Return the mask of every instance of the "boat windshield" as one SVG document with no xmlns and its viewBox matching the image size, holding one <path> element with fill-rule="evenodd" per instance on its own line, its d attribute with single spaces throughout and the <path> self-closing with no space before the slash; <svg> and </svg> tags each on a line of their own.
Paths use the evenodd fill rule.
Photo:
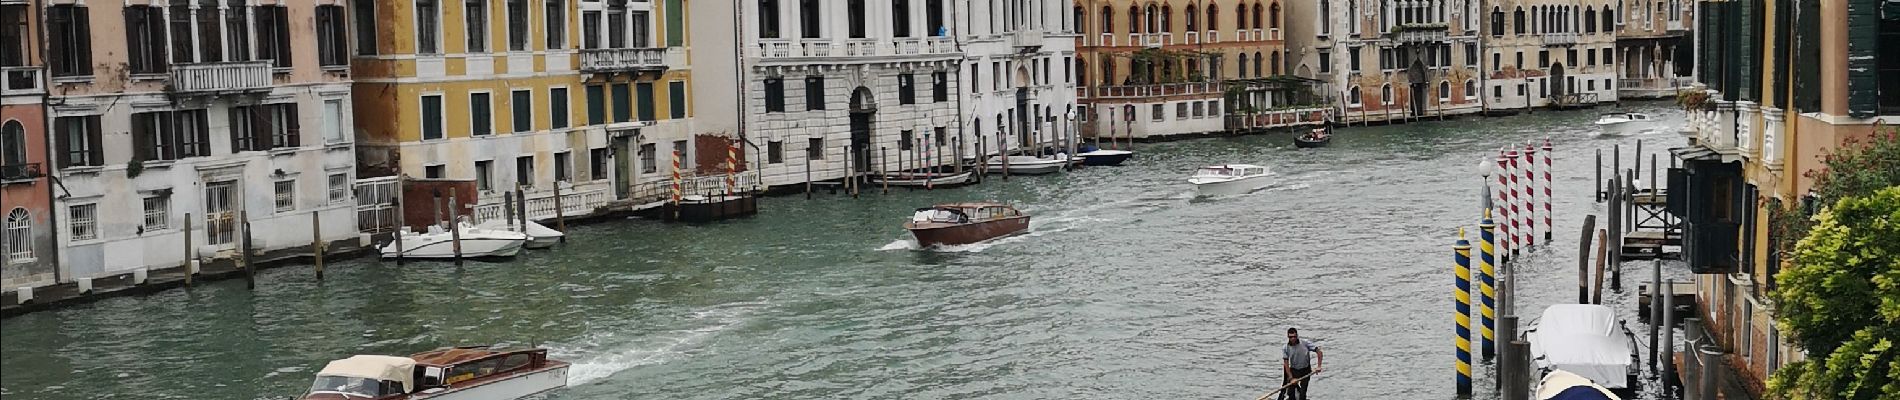
<svg viewBox="0 0 1900 400">
<path fill-rule="evenodd" d="M 940 209 L 926 209 L 918 210 L 913 216 L 913 222 L 937 222 L 958 223 L 968 221 L 962 214 L 948 210 Z"/>
<path fill-rule="evenodd" d="M 1232 176 L 1236 173 L 1234 169 L 1226 167 L 1205 167 L 1198 170 L 1195 174 L 1195 176 L 1202 176 L 1223 177 Z"/>
<path fill-rule="evenodd" d="M 335 393 L 372 398 L 380 397 L 389 394 L 398 394 L 402 392 L 397 383 L 393 387 L 383 381 L 369 378 L 323 375 L 318 375 L 309 390 L 312 393 L 322 392 L 327 393 Z"/>
</svg>

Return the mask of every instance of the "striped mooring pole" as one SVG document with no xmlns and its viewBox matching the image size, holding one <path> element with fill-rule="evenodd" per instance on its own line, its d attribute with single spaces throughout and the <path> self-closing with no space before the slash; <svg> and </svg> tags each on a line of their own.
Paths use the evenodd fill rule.
<svg viewBox="0 0 1900 400">
<path fill-rule="evenodd" d="M 1552 178 L 1553 161 L 1554 155 L 1553 148 L 1548 136 L 1544 141 L 1541 149 L 1545 155 L 1543 159 L 1543 178 L 1542 182 L 1544 195 L 1543 200 L 1545 229 L 1544 232 L 1544 237 L 1547 242 L 1552 240 L 1554 225 L 1552 225 L 1552 217 L 1553 209 L 1551 205 L 1554 182 Z"/>
<path fill-rule="evenodd" d="M 678 219 L 680 205 L 682 198 L 681 154 L 678 150 L 672 152 L 673 158 L 672 162 L 673 166 L 671 187 L 672 191 L 671 196 L 671 200 L 674 206 L 674 218 Z"/>
<path fill-rule="evenodd" d="M 1497 224 L 1498 235 L 1498 253 L 1500 262 L 1506 262 L 1505 258 L 1515 245 L 1511 240 L 1509 220 L 1511 222 L 1510 206 L 1512 199 L 1510 195 L 1510 188 L 1507 183 L 1509 171 L 1504 153 L 1501 149 L 1496 159 L 1497 167 L 1497 193 L 1498 201 L 1495 205 L 1502 223 Z"/>
<path fill-rule="evenodd" d="M 1468 398 L 1472 393 L 1472 374 L 1470 344 L 1470 245 L 1464 236 L 1464 229 L 1460 228 L 1457 241 L 1454 245 L 1455 255 L 1455 288 L 1454 295 L 1455 303 L 1456 339 L 1456 375 L 1457 395 L 1462 398 Z"/>
<path fill-rule="evenodd" d="M 1525 226 L 1528 230 L 1524 234 L 1526 247 L 1531 247 L 1535 245 L 1540 228 L 1538 227 L 1536 205 L 1537 198 L 1536 167 L 1537 148 L 1533 145 L 1527 143 L 1522 153 L 1524 165 L 1520 168 L 1523 178 L 1522 184 L 1524 191 Z"/>
<path fill-rule="evenodd" d="M 737 154 L 737 141 L 729 142 L 728 151 L 728 159 L 726 163 L 727 175 L 725 180 L 726 194 L 729 196 L 736 192 L 736 176 L 738 159 Z"/>
<path fill-rule="evenodd" d="M 1518 171 L 1520 154 L 1514 148 L 1505 151 L 1505 169 L 1508 180 L 1507 186 L 1509 213 L 1506 217 L 1509 230 L 1510 253 L 1514 256 L 1520 253 L 1528 245 L 1523 239 L 1523 228 L 1524 210 L 1521 209 L 1522 197 Z"/>
<path fill-rule="evenodd" d="M 1480 230 L 1479 286 L 1480 292 L 1480 332 L 1482 339 L 1480 350 L 1482 358 L 1488 361 L 1495 356 L 1495 332 L 1494 328 L 1495 312 L 1494 300 L 1495 292 L 1495 262 L 1494 255 L 1495 225 L 1491 218 L 1490 211 L 1486 210 L 1479 226 Z"/>
</svg>

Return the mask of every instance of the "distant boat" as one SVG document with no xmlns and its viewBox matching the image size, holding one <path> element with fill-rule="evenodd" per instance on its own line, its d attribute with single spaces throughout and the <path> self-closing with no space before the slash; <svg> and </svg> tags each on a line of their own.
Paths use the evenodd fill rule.
<svg viewBox="0 0 1900 400">
<path fill-rule="evenodd" d="M 330 362 L 319 371 L 309 389 L 300 398 L 304 400 L 402 400 L 438 399 L 443 400 L 502 400 L 526 398 L 564 387 L 568 384 L 569 363 L 548 358 L 546 349 L 495 350 L 484 347 L 456 347 L 438 349 L 409 356 L 359 355 Z"/>
<path fill-rule="evenodd" d="M 1594 123 L 1602 135 L 1626 135 L 1639 132 L 1650 124 L 1652 118 L 1647 114 L 1632 112 L 1603 113 Z"/>
<path fill-rule="evenodd" d="M 1329 127 L 1320 127 L 1300 136 L 1296 137 L 1294 143 L 1297 148 L 1313 148 L 1324 147 L 1329 144 L 1331 139 Z"/>
<path fill-rule="evenodd" d="M 891 186 L 918 187 L 928 187 L 933 188 L 963 186 L 974 182 L 974 172 L 969 171 L 958 173 L 928 172 L 896 172 L 886 174 L 873 178 L 874 184 L 887 184 Z"/>
<path fill-rule="evenodd" d="M 1272 174 L 1267 167 L 1247 164 L 1227 164 L 1202 167 L 1187 179 L 1194 186 L 1197 196 L 1218 196 L 1244 194 L 1263 187 L 1270 183 L 1268 177 Z"/>
<path fill-rule="evenodd" d="M 913 234 L 920 246 L 953 245 L 971 244 L 1027 230 L 1030 216 L 1006 204 L 987 202 L 968 202 L 943 204 L 917 209 L 910 220 L 903 226 Z"/>
<path fill-rule="evenodd" d="M 1091 145 L 1086 145 L 1082 147 L 1077 155 L 1085 166 L 1112 166 L 1120 164 L 1133 157 L 1134 152 L 1125 150 L 1119 150 L 1101 149 Z"/>
<path fill-rule="evenodd" d="M 1020 175 L 1038 175 L 1054 173 L 1059 171 L 1070 163 L 1067 155 L 1059 154 L 1053 157 L 1017 156 L 1007 156 L 1007 162 L 1001 157 L 991 158 L 985 166 L 986 171 L 990 173 L 1005 173 Z"/>
<path fill-rule="evenodd" d="M 497 229 L 480 228 L 466 223 L 462 223 L 457 225 L 460 231 L 461 255 L 466 258 L 493 257 L 513 257 L 531 240 L 529 235 L 523 233 Z M 453 240 L 455 235 L 432 225 L 429 232 L 423 233 L 410 232 L 405 229 L 400 233 L 401 247 L 400 255 L 405 258 L 453 258 L 455 254 Z M 398 257 L 397 243 L 393 241 L 380 248 L 380 252 L 383 257 Z"/>
<path fill-rule="evenodd" d="M 1636 387 L 1640 370 L 1634 334 L 1617 319 L 1614 309 L 1608 306 L 1584 304 L 1557 304 L 1545 309 L 1534 326 L 1524 334 L 1530 345 L 1530 350 L 1534 365 L 1542 372 L 1548 374 L 1559 370 L 1568 371 L 1611 390 L 1633 392 Z"/>
</svg>

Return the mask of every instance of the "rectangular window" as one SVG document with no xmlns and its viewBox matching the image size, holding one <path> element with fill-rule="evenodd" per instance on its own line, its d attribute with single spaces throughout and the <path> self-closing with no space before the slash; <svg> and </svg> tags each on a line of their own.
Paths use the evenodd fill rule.
<svg viewBox="0 0 1900 400">
<path fill-rule="evenodd" d="M 493 133 L 492 120 L 492 107 L 489 93 L 474 92 L 469 94 L 470 131 L 472 136 L 485 136 Z"/>
<path fill-rule="evenodd" d="M 1586 59 L 1587 63 L 1585 65 L 1593 66 L 1596 65 L 1597 55 L 1596 51 L 1586 51 Z"/>
<path fill-rule="evenodd" d="M 144 216 L 142 225 L 143 231 L 147 232 L 167 229 L 169 224 L 169 216 L 170 198 L 167 196 L 155 196 L 143 198 L 143 206 Z"/>
<path fill-rule="evenodd" d="M 972 63 L 969 68 L 970 74 L 970 80 L 966 82 L 966 86 L 972 88 L 971 93 L 978 93 L 981 91 L 979 83 L 980 83 L 980 70 L 977 63 Z"/>
<path fill-rule="evenodd" d="M 98 227 L 96 217 L 96 204 L 79 204 L 70 207 L 68 220 L 70 233 L 72 241 L 98 240 Z"/>
<path fill-rule="evenodd" d="M 890 0 L 892 17 L 892 23 L 893 35 L 896 37 L 912 37 L 910 14 L 909 0 Z"/>
<path fill-rule="evenodd" d="M 441 55 L 440 29 L 440 11 L 436 0 L 417 0 L 415 4 L 416 21 L 417 53 L 425 55 Z"/>
<path fill-rule="evenodd" d="M 915 104 L 915 98 L 914 75 L 907 73 L 897 75 L 898 81 L 898 92 L 899 104 Z"/>
<path fill-rule="evenodd" d="M 591 180 L 604 180 L 609 178 L 610 165 L 610 152 L 605 148 L 589 149 Z"/>
<path fill-rule="evenodd" d="M 672 81 L 668 83 L 669 97 L 669 114 L 671 119 L 681 119 L 686 118 L 688 106 L 686 100 L 687 91 L 685 82 L 681 81 Z"/>
<path fill-rule="evenodd" d="M 1152 106 L 1151 112 L 1151 116 L 1153 121 L 1162 121 L 1166 119 L 1166 110 L 1162 104 L 1156 104 Z"/>
<path fill-rule="evenodd" d="M 349 200 L 350 190 L 350 184 L 347 173 L 335 173 L 328 176 L 328 185 L 329 191 L 328 196 L 329 204 L 333 205 L 345 203 Z"/>
<path fill-rule="evenodd" d="M 512 124 L 513 132 L 517 133 L 521 133 L 533 131 L 532 92 L 529 90 L 515 90 L 511 92 L 511 113 L 510 117 Z"/>
<path fill-rule="evenodd" d="M 1361 53 L 1359 47 L 1349 47 L 1348 52 L 1349 58 L 1348 63 L 1350 72 L 1357 73 L 1361 71 Z"/>
<path fill-rule="evenodd" d="M 266 116 L 269 123 L 268 127 L 273 148 L 292 148 L 302 146 L 300 131 L 297 105 L 293 103 L 265 105 L 261 108 Z"/>
<path fill-rule="evenodd" d="M 1501 99 L 1502 95 L 1502 86 L 1494 86 L 1493 89 L 1494 94 L 1494 98 Z"/>
<path fill-rule="evenodd" d="M 772 112 L 783 112 L 785 109 L 785 101 L 784 86 L 782 78 L 776 77 L 772 77 L 764 79 L 765 95 L 765 111 L 769 113 Z"/>
<path fill-rule="evenodd" d="M 551 129 L 562 129 L 569 127 L 569 97 L 567 88 L 550 88 L 549 91 Z"/>
<path fill-rule="evenodd" d="M 690 158 L 691 158 L 691 154 L 687 152 L 687 141 L 683 140 L 677 140 L 673 142 L 673 156 L 683 165 L 691 165 Z"/>
<path fill-rule="evenodd" d="M 614 113 L 613 122 L 627 122 L 632 120 L 632 104 L 631 85 L 625 83 L 612 85 L 612 95 Z"/>
<path fill-rule="evenodd" d="M 1175 115 L 1179 116 L 1184 117 L 1189 115 L 1188 103 L 1184 102 L 1176 103 Z M 1194 106 L 1198 107 L 1200 106 L 1197 102 Z"/>
<path fill-rule="evenodd" d="M 629 29 L 632 36 L 631 46 L 635 48 L 646 48 L 651 47 L 651 27 L 650 13 L 642 11 L 629 12 L 631 23 Z"/>
<path fill-rule="evenodd" d="M 942 71 L 933 73 L 933 81 L 932 96 L 933 102 L 943 102 L 948 101 L 948 91 L 947 73 Z"/>
<path fill-rule="evenodd" d="M 494 190 L 492 178 L 492 160 L 478 160 L 474 162 L 474 170 L 476 185 L 478 190 L 484 192 L 491 192 Z"/>
<path fill-rule="evenodd" d="M 421 97 L 421 135 L 423 140 L 443 139 L 444 137 L 442 95 L 426 95 Z"/>
<path fill-rule="evenodd" d="M 913 150 L 916 140 L 914 130 L 907 130 L 900 130 L 900 141 L 898 144 L 898 151 L 908 151 Z"/>
<path fill-rule="evenodd" d="M 651 143 L 641 144 L 639 155 L 641 166 L 641 170 L 643 174 L 652 174 L 657 172 L 657 165 L 656 156 L 657 148 L 656 144 Z"/>
<path fill-rule="evenodd" d="M 552 50 L 565 49 L 567 44 L 566 37 L 566 0 L 543 0 L 546 9 L 543 15 L 544 19 L 544 28 L 546 49 Z"/>
<path fill-rule="evenodd" d="M 600 22 L 601 16 L 599 11 L 585 11 L 582 19 L 583 27 L 583 49 L 596 49 L 601 48 L 600 37 Z"/>
<path fill-rule="evenodd" d="M 783 163 L 783 141 L 773 140 L 767 143 L 767 160 L 769 164 L 778 164 Z"/>
<path fill-rule="evenodd" d="M 256 43 L 259 58 L 273 60 L 272 65 L 277 68 L 288 68 L 292 66 L 292 48 L 290 42 L 288 8 L 283 6 L 260 6 L 254 8 L 255 12 L 254 18 Z"/>
<path fill-rule="evenodd" d="M 1200 102 L 1193 102 L 1193 118 L 1201 118 L 1205 116 L 1205 105 Z"/>
<path fill-rule="evenodd" d="M 947 136 L 947 127 L 935 127 L 934 130 L 935 140 L 935 145 L 940 148 L 946 146 L 948 141 Z"/>
<path fill-rule="evenodd" d="M 142 161 L 176 160 L 180 158 L 209 155 L 208 131 L 205 119 L 205 110 L 180 110 L 139 113 L 133 114 L 132 132 L 136 151 L 135 159 Z"/>
<path fill-rule="evenodd" d="M 348 66 L 348 43 L 346 22 L 343 7 L 331 5 L 316 6 L 316 38 L 318 42 L 320 66 Z"/>
<path fill-rule="evenodd" d="M 1614 53 L 1612 48 L 1606 48 L 1602 50 L 1602 59 L 1604 64 L 1609 65 L 1614 65 L 1613 55 Z"/>
<path fill-rule="evenodd" d="M 534 156 L 520 156 L 516 158 L 516 183 L 518 187 L 526 187 L 531 188 L 535 187 Z"/>
<path fill-rule="evenodd" d="M 588 114 L 588 121 L 589 125 L 600 125 L 605 123 L 606 117 L 606 101 L 603 85 L 590 85 L 585 88 Z"/>
<path fill-rule="evenodd" d="M 507 0 L 506 4 L 509 32 L 509 50 L 514 51 L 528 51 L 529 23 L 527 0 Z"/>
<path fill-rule="evenodd" d="M 1465 56 L 1464 66 L 1469 67 L 1474 67 L 1478 65 L 1480 52 L 1476 43 L 1467 43 L 1464 48 Z"/>
<path fill-rule="evenodd" d="M 1330 71 L 1331 63 L 1330 52 L 1322 51 L 1318 53 L 1318 69 L 1320 73 L 1329 73 Z M 1322 24 L 1320 25 L 1324 26 L 1327 24 Z"/>
<path fill-rule="evenodd" d="M 463 14 L 467 53 L 480 53 L 487 52 L 487 41 L 489 33 L 487 27 L 488 21 L 487 4 L 488 0 L 466 0 Z"/>
<path fill-rule="evenodd" d="M 295 180 L 281 180 L 274 183 L 274 212 L 281 213 L 291 212 L 296 210 L 295 192 Z"/>
<path fill-rule="evenodd" d="M 1577 52 L 1575 49 L 1570 49 L 1566 51 L 1566 58 L 1565 60 L 1567 65 L 1574 66 L 1578 65 L 1578 61 Z"/>
<path fill-rule="evenodd" d="M 606 16 L 608 27 L 608 48 L 625 48 L 627 36 L 626 17 L 623 0 L 617 0 L 609 5 L 609 9 Z"/>
<path fill-rule="evenodd" d="M 1549 52 L 1546 50 L 1540 50 L 1538 53 L 1538 58 L 1539 62 L 1538 64 L 1539 68 L 1548 68 L 1550 64 L 1549 56 Z"/>
<path fill-rule="evenodd" d="M 805 94 L 807 106 L 807 110 L 826 110 L 825 98 L 824 77 L 820 76 L 809 76 L 805 78 Z"/>
<path fill-rule="evenodd" d="M 1491 66 L 1493 71 L 1501 70 L 1502 65 L 1501 62 L 1501 53 L 1496 53 L 1494 52 Z"/>
<path fill-rule="evenodd" d="M 192 41 L 193 35 L 192 29 L 193 23 L 193 16 L 189 0 L 170 0 L 168 23 L 170 27 L 171 49 L 171 62 L 178 63 L 191 63 L 195 61 L 193 51 L 196 47 Z"/>
<path fill-rule="evenodd" d="M 379 51 L 378 44 L 377 23 L 375 17 L 375 5 L 374 0 L 353 0 L 354 14 L 354 23 L 356 39 L 357 55 L 376 55 Z"/>
<path fill-rule="evenodd" d="M 55 119 L 56 139 L 62 148 L 60 162 L 61 168 L 70 167 L 103 166 L 103 156 L 100 121 L 100 116 L 83 116 L 61 117 Z"/>
<path fill-rule="evenodd" d="M 425 165 L 425 178 L 432 179 L 443 179 L 445 175 L 446 166 L 438 164 L 436 165 Z"/>
<path fill-rule="evenodd" d="M 324 102 L 324 135 L 326 144 L 346 143 L 348 139 L 344 134 L 344 126 L 342 116 L 342 104 L 341 100 L 330 100 Z"/>
<path fill-rule="evenodd" d="M 54 77 L 89 76 L 93 73 L 91 60 L 89 14 L 87 8 L 71 5 L 55 5 L 46 7 L 46 24 L 49 39 L 47 61 Z"/>
<path fill-rule="evenodd" d="M 164 25 L 161 8 L 146 6 L 131 6 L 124 8 L 126 43 L 128 50 L 128 66 L 132 74 L 148 74 L 165 73 L 168 65 L 165 50 L 166 46 Z"/>
<path fill-rule="evenodd" d="M 638 117 L 640 121 L 654 121 L 656 118 L 654 86 L 652 82 L 640 82 L 635 85 L 636 98 Z"/>
<path fill-rule="evenodd" d="M 572 182 L 572 166 L 571 153 L 564 151 L 553 154 L 554 158 L 554 180 L 562 182 Z"/>
<path fill-rule="evenodd" d="M 201 62 L 218 62 L 223 61 L 224 42 L 221 38 L 219 11 L 217 0 L 198 0 L 201 6 L 196 12 L 196 19 L 198 39 L 198 48 Z"/>
<path fill-rule="evenodd" d="M 825 160 L 825 153 L 824 138 L 808 138 L 808 145 L 806 155 L 809 160 Z"/>
<path fill-rule="evenodd" d="M 226 40 L 225 51 L 230 61 L 249 61 L 254 59 L 253 53 L 255 49 L 250 40 L 250 29 L 248 0 L 230 0 L 224 13 L 224 27 Z"/>
</svg>

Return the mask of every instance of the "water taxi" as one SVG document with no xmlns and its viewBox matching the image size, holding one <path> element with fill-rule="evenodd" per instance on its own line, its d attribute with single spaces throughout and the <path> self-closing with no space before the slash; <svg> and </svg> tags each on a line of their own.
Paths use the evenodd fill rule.
<svg viewBox="0 0 1900 400">
<path fill-rule="evenodd" d="M 309 390 L 300 398 L 306 400 L 422 400 L 513 400 L 538 395 L 567 385 L 569 363 L 547 358 L 546 349 L 523 349 L 501 350 L 479 346 L 442 348 L 405 357 L 380 355 L 358 355 L 328 363 L 317 375 Z"/>
<path fill-rule="evenodd" d="M 983 202 L 969 202 L 943 204 L 917 209 L 910 220 L 903 226 L 912 233 L 920 247 L 944 245 L 959 245 L 975 243 L 1020 232 L 1027 230 L 1030 217 L 1011 206 L 999 203 Z"/>
<path fill-rule="evenodd" d="M 1271 174 L 1267 167 L 1247 164 L 1225 164 L 1202 167 L 1188 178 L 1188 182 L 1194 186 L 1197 196 L 1220 196 L 1244 194 L 1264 187 L 1270 183 L 1268 178 Z"/>
</svg>

